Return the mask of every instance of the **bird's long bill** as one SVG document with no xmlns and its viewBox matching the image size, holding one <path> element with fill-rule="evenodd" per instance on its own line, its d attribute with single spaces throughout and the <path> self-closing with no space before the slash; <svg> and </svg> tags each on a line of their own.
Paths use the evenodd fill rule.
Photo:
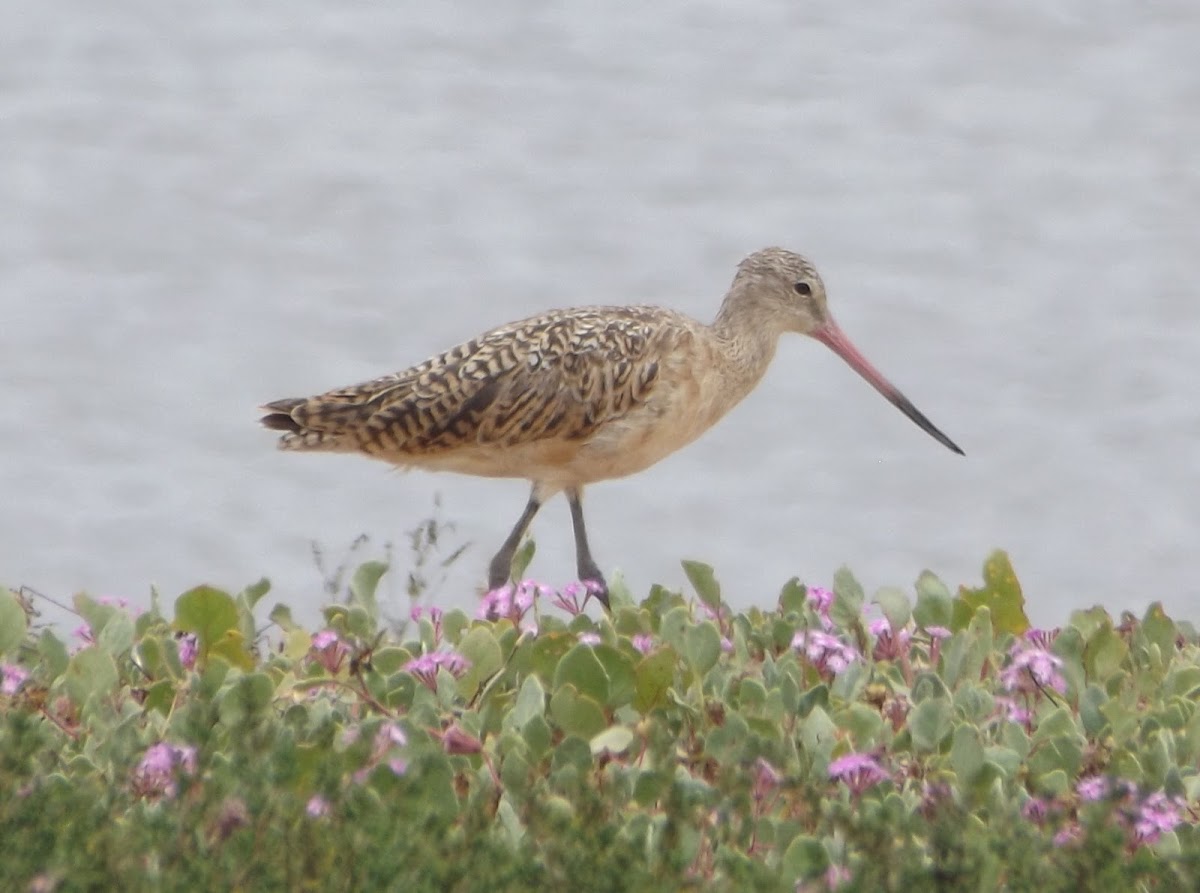
<svg viewBox="0 0 1200 893">
<path fill-rule="evenodd" d="M 876 369 L 866 359 L 849 340 L 834 320 L 830 318 L 826 323 L 812 332 L 812 336 L 826 345 L 845 361 L 878 391 L 922 429 L 946 447 L 963 456 L 963 451 L 943 433 Z"/>
</svg>

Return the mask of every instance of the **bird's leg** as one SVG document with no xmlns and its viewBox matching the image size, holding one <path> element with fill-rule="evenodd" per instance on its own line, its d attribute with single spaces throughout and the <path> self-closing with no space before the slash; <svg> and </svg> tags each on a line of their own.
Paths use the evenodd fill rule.
<svg viewBox="0 0 1200 893">
<path fill-rule="evenodd" d="M 491 561 L 489 567 L 488 588 L 493 591 L 508 583 L 512 574 L 512 561 L 516 551 L 526 531 L 542 504 L 537 487 L 532 490 L 528 502 L 521 516 L 500 549 Z"/>
<path fill-rule="evenodd" d="M 609 608 L 608 589 L 604 577 L 592 556 L 587 539 L 582 507 L 582 488 L 576 487 L 567 490 L 566 494 L 570 508 L 576 545 L 577 559 L 577 571 L 581 582 L 592 584 L 591 591 L 605 607 Z"/>
</svg>

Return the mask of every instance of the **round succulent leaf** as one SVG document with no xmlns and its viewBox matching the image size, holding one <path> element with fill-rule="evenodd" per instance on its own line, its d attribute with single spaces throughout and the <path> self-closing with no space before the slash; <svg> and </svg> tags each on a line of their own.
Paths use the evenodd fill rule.
<svg viewBox="0 0 1200 893">
<path fill-rule="evenodd" d="M 721 605 L 721 587 L 715 578 L 713 567 L 702 562 L 691 560 L 685 560 L 681 562 L 686 575 L 702 602 L 714 611 L 719 610 Z"/>
<path fill-rule="evenodd" d="M 715 625 L 709 621 L 705 621 L 688 628 L 685 634 L 685 653 L 689 664 L 698 676 L 704 676 L 719 660 L 721 652 L 721 636 Z"/>
<path fill-rule="evenodd" d="M 609 691 L 608 677 L 603 665 L 597 657 L 591 645 L 580 643 L 567 652 L 559 662 L 554 674 L 552 686 L 555 691 L 566 685 L 571 685 L 581 694 L 585 695 L 600 704 L 607 703 Z"/>
<path fill-rule="evenodd" d="M 633 742 L 635 737 L 633 731 L 624 725 L 614 725 L 592 737 L 590 744 L 591 751 L 595 755 L 606 753 L 617 755 L 625 753 Z"/>
<path fill-rule="evenodd" d="M 952 625 L 953 611 L 953 599 L 949 590 L 937 576 L 927 570 L 921 573 L 916 582 L 917 601 L 913 611 L 913 616 L 920 628 L 941 627 L 949 629 Z"/>
<path fill-rule="evenodd" d="M 24 639 L 28 626 L 26 614 L 15 594 L 6 587 L 0 587 L 0 656 L 15 651 Z"/>
<path fill-rule="evenodd" d="M 911 617 L 911 603 L 906 593 L 897 587 L 881 587 L 872 601 L 879 606 L 893 631 L 898 631 L 906 627 Z"/>
<path fill-rule="evenodd" d="M 952 629 L 961 629 L 969 623 L 973 615 L 981 608 L 986 607 L 990 610 L 997 630 L 1020 636 L 1031 626 L 1025 611 L 1025 602 L 1021 588 L 1006 552 L 998 550 L 990 555 L 983 565 L 983 586 L 975 589 L 961 586 L 953 607 Z"/>
<path fill-rule="evenodd" d="M 523 729 L 530 720 L 544 715 L 545 708 L 546 692 L 537 676 L 529 675 L 523 682 L 511 710 L 506 711 L 502 723 L 502 728 L 517 730 Z"/>
<path fill-rule="evenodd" d="M 824 874 L 830 867 L 829 856 L 821 839 L 805 834 L 795 836 L 782 857 L 781 870 L 784 882 L 790 886 L 796 885 L 799 881 L 815 879 Z"/>
<path fill-rule="evenodd" d="M 564 732 L 589 740 L 605 728 L 608 724 L 600 704 L 594 699 L 578 692 L 572 684 L 566 683 L 557 688 L 550 700 L 550 716 Z"/>
<path fill-rule="evenodd" d="M 678 655 L 670 646 L 658 648 L 642 659 L 635 668 L 636 677 L 635 694 L 632 706 L 641 713 L 645 714 L 664 703 L 674 682 Z"/>
<path fill-rule="evenodd" d="M 613 708 L 623 706 L 630 703 L 636 695 L 637 671 L 634 657 L 610 645 L 601 644 L 592 647 L 593 653 L 604 668 L 608 681 L 608 692 L 606 706 Z"/>
<path fill-rule="evenodd" d="M 460 696 L 468 700 L 474 696 L 482 684 L 500 669 L 503 664 L 502 652 L 494 634 L 487 626 L 481 625 L 472 628 L 458 643 L 458 651 L 471 663 L 458 681 L 457 689 Z"/>
<path fill-rule="evenodd" d="M 907 719 L 907 725 L 914 745 L 918 750 L 931 751 L 938 749 L 941 743 L 951 731 L 953 709 L 947 700 L 938 698 L 926 700 L 916 705 L 910 712 Z"/>
<path fill-rule="evenodd" d="M 116 665 L 111 655 L 97 646 L 88 646 L 75 653 L 71 658 L 67 667 L 65 683 L 68 695 L 75 704 L 81 706 L 92 697 L 107 694 L 115 688 L 119 679 Z"/>
</svg>

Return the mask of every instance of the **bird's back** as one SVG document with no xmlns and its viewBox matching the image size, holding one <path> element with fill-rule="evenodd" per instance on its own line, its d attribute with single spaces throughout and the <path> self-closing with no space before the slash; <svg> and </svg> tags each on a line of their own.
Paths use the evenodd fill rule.
<svg viewBox="0 0 1200 893">
<path fill-rule="evenodd" d="M 643 406 L 660 381 L 662 358 L 688 339 L 699 324 L 676 312 L 654 307 L 589 307 L 548 313 L 495 329 L 404 371 L 312 397 L 282 399 L 265 405 L 264 425 L 284 432 L 279 442 L 282 449 L 363 452 L 398 465 L 450 469 L 485 475 L 535 477 L 533 470 L 515 466 L 563 461 L 605 427 Z"/>
</svg>

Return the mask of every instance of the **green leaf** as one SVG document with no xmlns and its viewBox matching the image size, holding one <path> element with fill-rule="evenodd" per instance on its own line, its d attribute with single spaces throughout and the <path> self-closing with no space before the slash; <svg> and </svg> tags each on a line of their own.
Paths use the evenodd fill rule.
<svg viewBox="0 0 1200 893">
<path fill-rule="evenodd" d="M 921 628 L 940 627 L 949 629 L 952 623 L 953 601 L 949 590 L 937 576 L 927 570 L 921 573 L 916 582 L 917 602 L 913 612 L 914 619 Z"/>
<path fill-rule="evenodd" d="M 379 581 L 389 568 L 387 562 L 377 561 L 367 561 L 359 566 L 355 571 L 350 583 L 351 602 L 363 606 L 372 622 L 378 620 L 379 615 L 377 597 L 377 589 Z"/>
<path fill-rule="evenodd" d="M 543 716 L 545 711 L 545 690 L 536 675 L 529 675 L 523 682 L 512 709 L 503 717 L 502 728 L 517 731 L 522 730 L 531 719 Z"/>
<path fill-rule="evenodd" d="M 960 785 L 960 789 L 965 789 L 974 783 L 979 776 L 984 764 L 984 752 L 977 730 L 968 724 L 961 724 L 955 729 L 950 756 L 951 763 Z"/>
<path fill-rule="evenodd" d="M 247 606 L 251 611 L 263 597 L 269 592 L 271 585 L 268 578 L 262 577 L 257 581 L 247 586 L 240 592 L 238 597 L 245 600 Z"/>
<path fill-rule="evenodd" d="M 586 739 L 590 739 L 601 732 L 608 724 L 600 704 L 595 700 L 578 692 L 572 684 L 565 684 L 556 690 L 550 701 L 550 715 L 558 726 L 565 732 L 578 735 Z"/>
<path fill-rule="evenodd" d="M 123 612 L 116 612 L 110 618 L 98 635 L 96 639 L 97 644 L 111 655 L 118 656 L 128 652 L 132 649 L 134 634 L 134 626 L 133 619 Z"/>
<path fill-rule="evenodd" d="M 592 652 L 602 665 L 608 678 L 608 695 L 606 701 L 606 707 L 614 708 L 628 704 L 635 698 L 637 676 L 633 658 L 618 649 L 606 644 L 592 646 Z"/>
<path fill-rule="evenodd" d="M 795 885 L 797 881 L 815 879 L 828 870 L 830 863 L 829 856 L 821 840 L 801 833 L 794 838 L 784 853 L 781 867 L 784 881 L 790 886 Z"/>
<path fill-rule="evenodd" d="M 14 593 L 5 587 L 0 587 L 0 655 L 14 651 L 24 639 L 27 629 L 27 618 L 24 610 Z"/>
<path fill-rule="evenodd" d="M 561 631 L 551 631 L 540 634 L 529 649 L 529 668 L 540 677 L 544 683 L 552 685 L 558 665 L 564 655 L 578 644 L 577 636 Z"/>
<path fill-rule="evenodd" d="M 861 614 L 865 596 L 863 588 L 848 568 L 843 566 L 835 572 L 833 589 L 835 597 L 830 609 L 830 617 L 840 629 L 847 631 L 861 625 Z"/>
<path fill-rule="evenodd" d="M 636 693 L 632 707 L 645 715 L 656 707 L 666 702 L 666 696 L 674 681 L 675 671 L 678 655 L 670 646 L 659 648 L 641 660 L 636 667 Z"/>
<path fill-rule="evenodd" d="M 56 679 L 66 671 L 69 663 L 69 655 L 65 645 L 50 629 L 44 629 L 38 641 L 38 652 L 47 669 L 50 679 Z"/>
<path fill-rule="evenodd" d="M 719 583 L 715 579 L 713 568 L 709 565 L 701 562 L 690 560 L 685 560 L 681 563 L 687 577 L 703 603 L 714 611 L 719 611 L 721 604 L 721 592 Z"/>
<path fill-rule="evenodd" d="M 713 623 L 706 621 L 687 629 L 685 636 L 685 654 L 690 665 L 698 675 L 703 676 L 717 663 L 721 653 L 720 634 Z"/>
<path fill-rule="evenodd" d="M 950 704 L 942 699 L 930 699 L 917 704 L 909 714 L 907 722 L 914 746 L 919 750 L 930 751 L 938 749 L 941 743 L 950 732 L 952 727 L 952 709 Z"/>
<path fill-rule="evenodd" d="M 1160 602 L 1155 602 L 1149 606 L 1143 619 L 1139 631 L 1150 643 L 1158 645 L 1160 651 L 1165 657 L 1171 655 L 1175 650 L 1178 632 L 1174 623 L 1165 613 Z"/>
<path fill-rule="evenodd" d="M 607 729 L 592 738 L 590 744 L 593 755 L 599 755 L 606 752 L 615 755 L 623 754 L 629 747 L 635 737 L 633 731 L 624 725 L 617 725 Z"/>
<path fill-rule="evenodd" d="M 609 692 L 608 678 L 603 666 L 597 658 L 591 646 L 579 643 L 565 655 L 559 663 L 554 674 L 553 687 L 556 691 L 563 685 L 572 685 L 579 692 L 602 704 L 607 701 Z"/>
<path fill-rule="evenodd" d="M 208 586 L 199 586 L 179 596 L 175 604 L 175 625 L 177 629 L 196 634 L 199 644 L 199 657 L 202 662 L 206 660 L 210 651 L 217 642 L 223 639 L 226 633 L 237 630 L 238 624 L 238 613 L 234 600 L 227 593 Z"/>
<path fill-rule="evenodd" d="M 298 627 L 293 620 L 290 607 L 282 603 L 277 603 L 271 611 L 268 618 L 286 632 L 290 632 Z"/>
<path fill-rule="evenodd" d="M 797 577 L 793 577 L 782 587 L 778 601 L 781 611 L 785 615 L 791 613 L 802 614 L 807 604 L 807 594 L 806 589 Z"/>
<path fill-rule="evenodd" d="M 66 671 L 66 691 L 76 705 L 83 706 L 92 696 L 108 694 L 116 687 L 118 679 L 118 670 L 112 656 L 97 646 L 89 646 L 79 651 L 71 658 Z"/>
<path fill-rule="evenodd" d="M 461 697 L 468 700 L 473 697 L 483 683 L 499 670 L 503 665 L 503 654 L 495 637 L 487 626 L 475 626 L 459 641 L 458 651 L 469 660 L 471 664 L 458 681 L 458 691 Z"/>
<path fill-rule="evenodd" d="M 1102 683 L 1115 674 L 1122 671 L 1129 649 L 1123 637 L 1114 630 L 1110 620 L 1103 625 L 1088 639 L 1084 652 L 1084 667 L 1089 677 L 1093 680 Z"/>
<path fill-rule="evenodd" d="M 896 633 L 905 628 L 911 616 L 911 603 L 904 591 L 896 587 L 883 587 L 877 592 L 873 601 L 880 606 L 893 632 Z"/>
<path fill-rule="evenodd" d="M 1021 635 L 1031 626 L 1024 610 L 1025 603 L 1022 591 L 1007 553 L 998 549 L 990 555 L 983 565 L 984 586 L 977 589 L 969 589 L 963 585 L 959 590 L 959 597 L 954 603 L 952 629 L 957 630 L 966 627 L 979 608 L 986 607 L 991 610 L 994 626 L 998 631 Z"/>
<path fill-rule="evenodd" d="M 826 763 L 837 741 L 837 727 L 822 707 L 816 705 L 799 724 L 800 739 L 804 752 L 816 763 Z"/>
</svg>

